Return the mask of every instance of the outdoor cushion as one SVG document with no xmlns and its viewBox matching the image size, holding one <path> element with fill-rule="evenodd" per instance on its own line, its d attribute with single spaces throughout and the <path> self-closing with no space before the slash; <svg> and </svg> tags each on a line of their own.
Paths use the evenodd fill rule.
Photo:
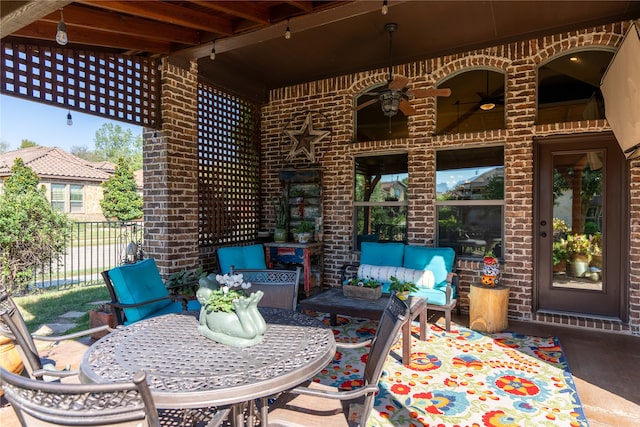
<svg viewBox="0 0 640 427">
<path fill-rule="evenodd" d="M 391 281 L 391 277 L 396 277 L 400 282 L 404 281 L 413 283 L 422 288 L 433 288 L 434 284 L 434 277 L 432 272 L 427 270 L 422 270 L 410 269 L 402 267 L 384 266 L 365 264 L 360 264 L 357 274 L 358 278 L 369 278 L 377 280 L 383 284 L 382 292 L 389 292 L 389 285 Z"/>
<path fill-rule="evenodd" d="M 127 264 L 111 269 L 108 274 L 120 303 L 125 304 L 134 304 L 168 296 L 169 294 L 160 275 L 154 259 L 150 258 L 133 264 Z M 143 305 L 138 307 L 124 309 L 128 323 L 132 323 L 148 317 L 153 314 L 172 304 L 171 299 L 165 300 Z"/>
<path fill-rule="evenodd" d="M 217 250 L 218 261 L 222 275 L 230 272 L 232 265 L 235 270 L 249 269 L 254 270 L 267 269 L 265 258 L 264 246 L 261 244 L 254 244 L 256 245 L 228 247 L 222 247 Z"/>
<path fill-rule="evenodd" d="M 448 247 L 428 247 L 411 245 L 407 245 L 404 249 L 404 267 L 419 270 L 430 270 L 433 274 L 436 285 L 446 282 L 448 274 L 453 271 L 453 265 L 455 258 L 455 250 Z"/>
<path fill-rule="evenodd" d="M 402 243 L 388 243 L 366 242 L 362 242 L 361 249 L 360 263 L 382 266 L 391 266 L 402 267 L 403 254 L 405 245 Z"/>
</svg>

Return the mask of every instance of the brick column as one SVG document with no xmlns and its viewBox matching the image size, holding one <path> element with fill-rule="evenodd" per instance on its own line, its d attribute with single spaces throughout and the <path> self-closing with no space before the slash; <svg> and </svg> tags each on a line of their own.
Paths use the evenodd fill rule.
<svg viewBox="0 0 640 427">
<path fill-rule="evenodd" d="M 199 265 L 198 246 L 198 196 L 197 181 L 198 160 L 197 137 L 197 62 L 191 62 L 190 69 L 182 69 L 165 59 L 162 64 L 161 117 L 162 129 L 158 131 L 151 129 L 146 130 L 144 136 L 143 168 L 144 172 L 144 197 L 145 245 L 146 257 L 155 258 L 162 275 L 166 276 L 183 268 L 192 269 Z"/>
</svg>

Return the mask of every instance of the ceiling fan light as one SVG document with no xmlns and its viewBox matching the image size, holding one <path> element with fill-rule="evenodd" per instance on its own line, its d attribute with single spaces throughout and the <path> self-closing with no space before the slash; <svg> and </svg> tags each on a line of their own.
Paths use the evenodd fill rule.
<svg viewBox="0 0 640 427">
<path fill-rule="evenodd" d="M 480 109 L 484 111 L 488 111 L 493 110 L 496 106 L 496 104 L 492 102 L 485 102 L 480 105 Z"/>
<path fill-rule="evenodd" d="M 379 99 L 383 114 L 388 117 L 392 117 L 396 115 L 398 111 L 401 99 L 402 98 L 400 92 L 396 91 L 384 91 L 379 95 Z"/>
</svg>

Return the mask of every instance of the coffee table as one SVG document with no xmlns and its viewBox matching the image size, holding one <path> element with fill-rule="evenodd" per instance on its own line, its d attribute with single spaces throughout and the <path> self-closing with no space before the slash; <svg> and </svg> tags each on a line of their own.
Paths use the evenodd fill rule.
<svg viewBox="0 0 640 427">
<path fill-rule="evenodd" d="M 374 320 L 379 320 L 388 302 L 389 294 L 383 294 L 381 298 L 374 300 L 357 299 L 344 296 L 341 288 L 332 288 L 323 292 L 302 300 L 299 303 L 302 311 L 316 311 L 330 314 L 330 322 L 333 327 L 337 324 L 337 315 L 343 315 Z M 426 340 L 427 305 L 426 298 L 410 296 L 407 301 L 410 308 L 410 317 L 402 328 L 403 343 L 402 358 L 402 363 L 406 365 L 410 364 L 411 323 L 418 317 L 420 330 L 419 336 L 422 341 Z"/>
</svg>

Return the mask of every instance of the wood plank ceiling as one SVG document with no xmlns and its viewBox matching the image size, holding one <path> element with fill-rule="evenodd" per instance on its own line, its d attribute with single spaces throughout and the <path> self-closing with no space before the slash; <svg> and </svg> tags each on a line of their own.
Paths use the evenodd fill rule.
<svg viewBox="0 0 640 427">
<path fill-rule="evenodd" d="M 388 15 L 381 14 L 383 1 L 208 1 L 199 0 L 171 1 L 156 0 L 132 1 L 82 0 L 74 1 L 52 0 L 22 1 L 0 0 L 0 32 L 2 39 L 18 39 L 42 44 L 53 43 L 62 8 L 69 38 L 67 47 L 99 49 L 130 55 L 169 56 L 185 64 L 190 60 L 198 59 L 201 76 L 213 83 L 256 100 L 264 100 L 268 89 L 349 73 L 387 67 L 389 60 L 388 35 L 384 30 L 384 23 L 395 22 L 400 25 L 394 36 L 393 55 L 394 63 L 402 63 L 597 25 L 640 17 L 640 1 L 629 0 L 576 2 L 569 0 L 545 1 L 413 1 L 389 0 Z M 289 24 L 293 36 L 285 41 L 284 31 Z M 216 58 L 213 62 L 208 56 L 215 44 Z"/>
</svg>

